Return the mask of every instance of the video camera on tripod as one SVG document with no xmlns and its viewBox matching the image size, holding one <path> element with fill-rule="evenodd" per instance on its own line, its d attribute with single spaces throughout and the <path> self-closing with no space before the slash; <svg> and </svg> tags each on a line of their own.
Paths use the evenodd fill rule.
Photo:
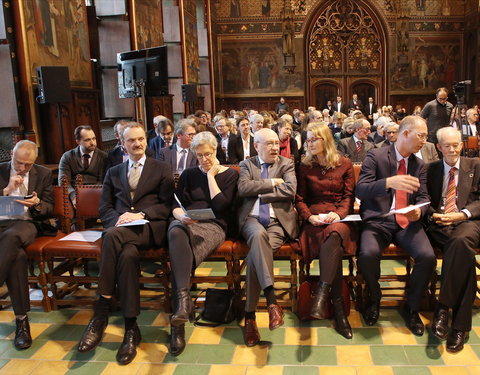
<svg viewBox="0 0 480 375">
<path fill-rule="evenodd" d="M 451 124 L 453 127 L 455 122 L 457 128 L 461 131 L 463 140 L 467 140 L 470 134 L 467 120 L 465 115 L 467 108 L 465 103 L 466 87 L 471 84 L 471 80 L 466 80 L 458 82 L 454 82 L 452 87 L 454 94 L 456 98 L 456 104 L 453 110 L 453 114 Z"/>
<path fill-rule="evenodd" d="M 471 80 L 466 80 L 458 82 L 454 82 L 452 87 L 456 98 L 456 104 L 457 106 L 466 104 L 465 103 L 465 96 L 466 86 L 471 85 Z"/>
</svg>

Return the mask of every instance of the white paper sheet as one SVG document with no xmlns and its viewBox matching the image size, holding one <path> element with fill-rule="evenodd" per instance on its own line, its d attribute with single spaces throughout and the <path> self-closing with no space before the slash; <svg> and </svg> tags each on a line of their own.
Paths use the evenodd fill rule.
<svg viewBox="0 0 480 375">
<path fill-rule="evenodd" d="M 131 222 L 118 225 L 119 227 L 126 226 L 131 226 L 144 225 L 149 222 L 148 220 L 144 219 L 140 219 Z"/>
<path fill-rule="evenodd" d="M 95 242 L 96 240 L 100 239 L 102 235 L 102 231 L 98 231 L 88 230 L 86 231 L 81 231 L 73 232 L 62 238 L 59 240 L 68 241 L 91 242 Z"/>
<path fill-rule="evenodd" d="M 416 208 L 420 208 L 426 205 L 430 204 L 430 201 L 422 203 L 416 205 L 408 206 L 397 210 L 393 210 L 383 216 L 387 217 L 398 213 L 399 214 L 405 214 L 416 209 Z"/>
<path fill-rule="evenodd" d="M 361 221 L 361 219 L 360 215 L 356 214 L 357 215 L 348 215 L 343 219 L 340 220 L 340 222 L 348 222 Z M 327 216 L 327 214 L 318 214 L 319 219 L 323 221 L 323 218 Z M 332 223 L 325 223 L 324 221 L 324 224 L 334 224 Z"/>
</svg>

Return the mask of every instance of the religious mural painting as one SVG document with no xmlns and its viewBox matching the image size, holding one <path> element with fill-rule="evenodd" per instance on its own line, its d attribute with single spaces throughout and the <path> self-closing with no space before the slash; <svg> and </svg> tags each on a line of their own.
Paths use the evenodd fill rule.
<svg viewBox="0 0 480 375">
<path fill-rule="evenodd" d="M 198 48 L 197 20 L 196 15 L 196 4 L 195 0 L 186 0 L 183 2 L 184 8 L 185 47 L 185 53 L 187 69 L 187 75 L 188 83 L 200 83 L 200 74 L 199 65 L 200 67 Z"/>
<path fill-rule="evenodd" d="M 135 47 L 137 49 L 143 49 L 155 47 L 163 45 L 162 4 L 162 0 L 132 0 L 132 8 L 134 13 Z"/>
</svg>

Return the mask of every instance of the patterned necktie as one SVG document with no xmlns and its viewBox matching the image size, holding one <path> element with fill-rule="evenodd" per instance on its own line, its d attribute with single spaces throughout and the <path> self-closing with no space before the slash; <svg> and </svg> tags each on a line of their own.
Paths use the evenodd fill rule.
<svg viewBox="0 0 480 375">
<path fill-rule="evenodd" d="M 360 153 L 362 148 L 362 140 L 361 142 L 360 140 L 356 142 L 357 148 L 357 153 Z"/>
<path fill-rule="evenodd" d="M 89 165 L 89 160 L 91 156 L 88 154 L 83 154 L 83 165 L 84 169 L 88 169 Z"/>
<path fill-rule="evenodd" d="M 130 172 L 128 180 L 129 180 L 130 190 L 130 195 L 132 199 L 134 195 L 137 188 L 140 175 L 138 168 L 141 164 L 139 162 L 135 162 Z"/>
<path fill-rule="evenodd" d="M 407 191 L 395 190 L 395 209 L 403 208 L 407 206 Z M 408 226 L 409 222 L 405 215 L 401 214 L 395 214 L 395 218 L 397 223 L 400 227 L 404 229 Z M 406 175 L 406 170 L 405 161 L 406 160 L 402 159 L 399 164 L 397 175 Z"/>
<path fill-rule="evenodd" d="M 449 172 L 449 180 L 447 190 L 447 194 L 445 204 L 445 208 L 444 213 L 448 213 L 457 212 L 456 199 L 457 191 L 456 193 L 455 174 L 455 173 L 457 169 L 458 168 L 452 167 Z"/>
<path fill-rule="evenodd" d="M 28 194 L 28 191 L 26 187 L 25 186 L 24 182 L 23 182 L 19 185 L 19 189 L 20 195 L 24 197 L 25 196 Z"/>
<path fill-rule="evenodd" d="M 178 174 L 181 174 L 185 168 L 185 164 L 187 151 L 184 149 L 182 149 L 180 153 L 181 153 L 181 156 L 178 165 L 177 170 Z"/>
<path fill-rule="evenodd" d="M 259 204 L 259 221 L 266 229 L 270 223 L 270 210 L 269 203 L 262 203 L 260 199 Z M 268 177 L 268 168 L 269 164 L 265 163 L 262 164 L 261 178 L 263 179 L 267 179 Z"/>
</svg>

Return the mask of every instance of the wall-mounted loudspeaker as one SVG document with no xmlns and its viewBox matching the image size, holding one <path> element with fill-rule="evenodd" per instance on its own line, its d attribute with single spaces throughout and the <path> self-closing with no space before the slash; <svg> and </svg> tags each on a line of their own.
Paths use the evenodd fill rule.
<svg viewBox="0 0 480 375">
<path fill-rule="evenodd" d="M 72 101 L 70 84 L 68 67 L 60 66 L 41 66 L 37 68 L 38 86 L 39 94 L 37 100 L 40 104 L 49 103 L 66 103 Z"/>
</svg>

